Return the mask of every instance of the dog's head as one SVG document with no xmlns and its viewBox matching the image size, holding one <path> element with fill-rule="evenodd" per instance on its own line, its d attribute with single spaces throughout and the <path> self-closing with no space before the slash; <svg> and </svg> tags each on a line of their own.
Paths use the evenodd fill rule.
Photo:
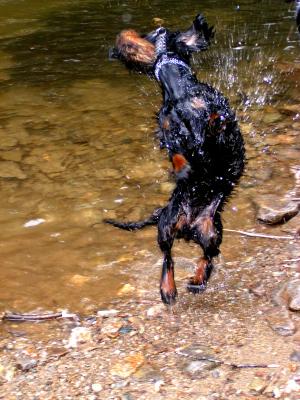
<svg viewBox="0 0 300 400">
<path fill-rule="evenodd" d="M 144 36 L 140 36 L 136 31 L 129 29 L 121 32 L 117 37 L 116 43 L 115 47 L 110 54 L 112 58 L 117 58 L 124 62 L 127 67 L 145 73 L 153 73 L 153 69 L 156 59 L 155 47 L 158 36 L 158 29 Z M 201 14 L 197 15 L 189 29 L 183 32 L 172 32 L 166 29 L 166 44 L 167 50 L 175 53 L 183 60 L 188 63 L 192 53 L 202 51 L 207 49 L 211 40 L 214 35 L 213 27 L 209 27 L 204 17 Z"/>
</svg>

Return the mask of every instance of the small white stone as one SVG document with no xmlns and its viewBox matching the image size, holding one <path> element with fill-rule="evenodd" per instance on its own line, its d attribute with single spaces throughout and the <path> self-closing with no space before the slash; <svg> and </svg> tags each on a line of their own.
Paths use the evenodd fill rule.
<svg viewBox="0 0 300 400">
<path fill-rule="evenodd" d="M 45 222 L 45 219 L 41 218 L 36 218 L 38 219 L 33 219 L 26 222 L 23 226 L 23 227 L 27 228 L 36 226 Z"/>
<path fill-rule="evenodd" d="M 71 333 L 67 347 L 70 348 L 75 348 L 77 347 L 79 343 L 83 343 L 91 341 L 92 339 L 91 331 L 87 328 L 83 327 L 77 327 L 72 329 Z"/>
<path fill-rule="evenodd" d="M 93 392 L 98 393 L 101 391 L 102 391 L 103 388 L 101 384 L 99 383 L 94 383 L 93 385 L 92 383 L 92 388 Z"/>
<path fill-rule="evenodd" d="M 106 318 L 111 317 L 112 317 L 116 316 L 119 312 L 118 310 L 114 309 L 109 309 L 105 310 L 100 310 L 97 312 L 97 316 L 100 317 Z"/>
</svg>

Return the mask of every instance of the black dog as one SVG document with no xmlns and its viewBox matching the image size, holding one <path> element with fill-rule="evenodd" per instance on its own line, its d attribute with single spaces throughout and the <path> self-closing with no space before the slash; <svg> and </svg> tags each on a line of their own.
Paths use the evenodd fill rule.
<svg viewBox="0 0 300 400">
<path fill-rule="evenodd" d="M 157 210 L 145 221 L 124 223 L 111 220 L 105 221 L 117 227 L 129 230 L 136 230 L 148 225 L 158 224 L 158 242 L 164 256 L 160 286 L 161 298 L 166 304 L 172 304 L 175 300 L 177 293 L 174 277 L 174 265 L 171 254 L 172 246 L 175 238 L 183 238 L 188 241 L 192 240 L 203 248 L 204 255 L 198 262 L 194 277 L 190 279 L 187 287 L 190 292 L 197 293 L 204 290 L 213 268 L 212 258 L 218 255 L 222 237 L 221 213 L 223 206 L 242 174 L 244 166 L 244 143 L 234 113 L 230 108 L 227 99 L 219 92 L 207 84 L 198 82 L 188 63 L 191 52 L 205 49 L 213 32 L 202 16 L 198 16 L 190 29 L 183 33 L 171 33 L 162 28 L 142 38 L 136 34 L 135 47 L 130 42 L 129 53 L 125 47 L 124 33 L 120 44 L 120 36 L 117 41 L 117 50 L 126 64 L 140 70 L 151 69 L 162 88 L 163 104 L 158 116 L 160 145 L 166 149 L 173 166 L 176 179 L 176 186 L 167 205 L 163 208 Z M 155 55 L 150 52 L 155 42 Z M 146 48 L 147 58 L 143 53 Z"/>
</svg>

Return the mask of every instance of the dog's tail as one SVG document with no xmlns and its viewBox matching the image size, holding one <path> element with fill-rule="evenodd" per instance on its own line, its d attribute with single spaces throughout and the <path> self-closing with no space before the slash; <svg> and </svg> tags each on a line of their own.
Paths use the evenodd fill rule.
<svg viewBox="0 0 300 400">
<path fill-rule="evenodd" d="M 130 231 L 133 231 L 141 229 L 147 226 L 153 225 L 157 225 L 160 216 L 163 209 L 161 208 L 154 210 L 154 212 L 146 219 L 141 221 L 131 222 L 133 221 L 125 222 L 121 222 L 111 219 L 105 219 L 104 222 L 112 225 L 118 228 Z"/>
</svg>

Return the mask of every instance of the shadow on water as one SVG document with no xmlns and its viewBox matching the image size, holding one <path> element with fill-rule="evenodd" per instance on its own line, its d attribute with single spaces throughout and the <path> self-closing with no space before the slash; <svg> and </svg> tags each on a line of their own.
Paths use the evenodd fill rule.
<svg viewBox="0 0 300 400">
<path fill-rule="evenodd" d="M 248 149 L 248 169 L 236 195 L 224 214 L 225 223 L 228 228 L 257 228 L 252 199 L 260 192 L 285 192 L 293 184 L 289 168 L 298 162 L 298 148 L 296 136 L 300 129 L 295 107 L 299 102 L 299 41 L 293 19 L 293 11 L 281 0 L 201 1 L 201 11 L 197 1 L 60 1 L 43 7 L 35 0 L 21 2 L 0 3 L 0 172 L 2 191 L 0 202 L 0 218 L 2 229 L 0 233 L 0 309 L 30 310 L 38 306 L 46 308 L 67 307 L 85 312 L 112 299 L 124 284 L 131 281 L 135 287 L 141 270 L 147 270 L 146 292 L 156 293 L 160 262 L 160 254 L 156 247 L 154 228 L 133 234 L 120 232 L 102 224 L 91 227 L 104 217 L 138 219 L 166 201 L 171 188 L 166 157 L 159 152 L 153 134 L 155 127 L 153 116 L 160 102 L 157 86 L 145 77 L 129 74 L 119 63 L 108 61 L 108 50 L 120 30 L 129 26 L 145 33 L 153 28 L 153 17 L 163 18 L 167 26 L 174 29 L 186 27 L 198 12 L 203 11 L 218 33 L 210 50 L 195 57 L 195 69 L 199 77 L 224 91 L 238 112 Z M 257 243 L 240 238 L 237 251 L 235 238 L 226 236 L 222 248 L 224 256 L 232 265 L 256 252 Z M 197 259 L 199 249 L 180 242 L 176 250 L 179 277 L 187 274 L 179 265 L 190 264 L 186 254 Z M 5 23 L 18 25 L 1 33 Z M 40 220 L 40 225 L 28 227 L 28 222 Z"/>
</svg>

